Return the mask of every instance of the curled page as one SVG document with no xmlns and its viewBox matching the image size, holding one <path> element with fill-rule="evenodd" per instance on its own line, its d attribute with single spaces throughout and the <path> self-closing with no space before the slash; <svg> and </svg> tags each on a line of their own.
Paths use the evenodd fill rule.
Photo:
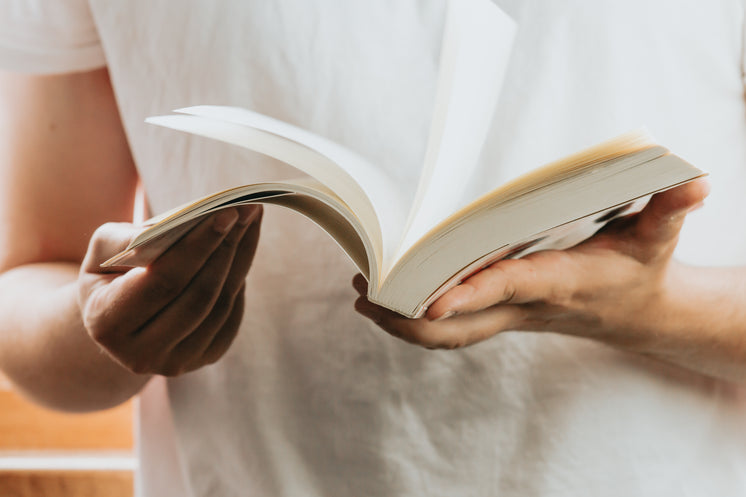
<svg viewBox="0 0 746 497">
<path fill-rule="evenodd" d="M 442 49 L 438 83 L 433 115 L 423 169 L 398 254 L 397 259 L 422 236 L 457 209 L 464 189 L 476 166 L 489 128 L 509 60 L 516 29 L 515 22 L 490 0 L 453 0 L 449 2 Z"/>
<path fill-rule="evenodd" d="M 177 110 L 181 115 L 148 117 L 147 122 L 230 143 L 262 153 L 289 164 L 316 179 L 329 188 L 345 202 L 360 220 L 369 237 L 375 241 L 378 269 L 388 265 L 402 234 L 406 209 L 402 204 L 403 195 L 398 192 L 398 186 L 380 170 L 352 151 L 320 136 L 292 125 L 246 109 L 231 107 L 203 105 Z"/>
</svg>

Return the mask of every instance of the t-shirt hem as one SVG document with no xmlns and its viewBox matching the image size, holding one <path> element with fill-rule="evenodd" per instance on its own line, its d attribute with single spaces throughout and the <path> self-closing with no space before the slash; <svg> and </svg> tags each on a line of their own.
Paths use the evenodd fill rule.
<svg viewBox="0 0 746 497">
<path fill-rule="evenodd" d="M 36 74 L 58 74 L 88 71 L 106 66 L 106 60 L 104 52 L 101 46 L 97 44 L 82 48 L 76 48 L 74 52 L 66 50 L 57 50 L 41 52 L 15 47 L 0 43 L 0 69 L 9 71 Z"/>
</svg>

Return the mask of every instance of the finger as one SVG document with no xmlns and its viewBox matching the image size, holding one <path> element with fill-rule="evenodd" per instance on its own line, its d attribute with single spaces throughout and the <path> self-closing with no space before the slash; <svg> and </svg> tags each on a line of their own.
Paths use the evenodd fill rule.
<svg viewBox="0 0 746 497">
<path fill-rule="evenodd" d="M 352 284 L 357 293 L 361 296 L 366 295 L 368 290 L 368 283 L 364 276 L 358 273 L 353 278 Z"/>
<path fill-rule="evenodd" d="M 468 346 L 485 340 L 502 331 L 518 328 L 524 313 L 520 306 L 510 305 L 494 307 L 479 313 L 462 315 L 438 321 L 431 321 L 427 319 L 409 319 L 369 302 L 363 298 L 356 300 L 356 309 L 362 314 L 372 320 L 391 335 L 413 344 L 433 349 L 453 349 Z"/>
<path fill-rule="evenodd" d="M 654 195 L 644 209 L 639 213 L 634 234 L 643 244 L 648 245 L 676 239 L 687 214 L 702 203 L 710 191 L 710 184 L 704 177 Z"/>
<path fill-rule="evenodd" d="M 578 287 L 579 281 L 588 275 L 589 270 L 567 251 L 544 251 L 535 253 L 521 259 L 500 261 L 481 271 L 449 291 L 429 307 L 425 317 L 431 320 L 442 319 L 459 313 L 474 312 L 499 304 L 515 304 L 542 301 L 561 303 L 570 298 Z M 644 210 L 631 220 L 631 229 L 612 230 L 605 232 L 603 246 L 624 253 L 639 261 L 649 260 L 657 256 L 668 257 L 675 246 L 676 238 L 687 213 L 701 203 L 709 191 L 709 184 L 704 180 L 697 180 L 654 196 Z M 585 242 L 585 246 L 602 243 L 600 238 Z M 616 237 L 614 243 L 608 242 Z"/>
<path fill-rule="evenodd" d="M 231 313 L 226 321 L 202 355 L 202 364 L 211 364 L 215 362 L 225 354 L 232 344 L 239 330 L 242 321 L 245 304 L 245 287 L 242 287 L 236 297 L 234 305 Z"/>
<path fill-rule="evenodd" d="M 103 268 L 99 265 L 114 255 L 123 251 L 142 230 L 130 223 L 106 223 L 98 228 L 91 238 L 85 257 L 81 265 L 81 270 L 85 273 L 117 273 L 126 272 L 128 268 L 117 267 Z"/>
<path fill-rule="evenodd" d="M 236 249 L 235 254 L 231 268 L 225 283 L 225 289 L 229 294 L 234 295 L 245 283 L 246 276 L 249 271 L 255 255 L 260 235 L 261 222 L 263 214 L 262 206 L 256 205 L 239 206 L 239 219 L 237 225 L 245 228 L 243 235 Z"/>
<path fill-rule="evenodd" d="M 519 304 L 543 300 L 561 302 L 573 294 L 582 270 L 572 258 L 562 251 L 545 251 L 535 253 L 521 259 L 511 259 L 499 261 L 477 273 L 447 292 L 432 304 L 426 313 L 426 318 L 432 321 L 443 319 L 459 314 L 476 312 L 500 304 Z"/>
<path fill-rule="evenodd" d="M 186 362 L 204 364 L 213 362 L 219 357 L 214 357 L 216 350 L 221 350 L 220 344 L 225 342 L 225 338 L 220 339 L 215 336 L 225 336 L 225 327 L 230 328 L 232 323 L 237 319 L 240 324 L 244 302 L 237 296 L 244 293 L 246 277 L 258 243 L 260 223 L 262 213 L 261 209 L 252 208 L 243 214 L 247 214 L 244 221 L 239 216 L 239 225 L 249 225 L 238 247 L 231 267 L 218 299 L 205 320 L 191 333 L 175 345 L 171 354 Z M 177 368 L 176 374 L 183 372 Z M 213 352 L 208 353 L 208 349 Z"/>
<path fill-rule="evenodd" d="M 206 218 L 147 268 L 135 268 L 117 277 L 108 278 L 104 275 L 88 275 L 89 278 L 99 278 L 109 284 L 98 287 L 91 285 L 85 306 L 86 324 L 90 330 L 101 326 L 117 334 L 127 333 L 138 329 L 178 296 L 201 269 L 212 254 L 223 242 L 238 218 L 236 209 L 227 209 Z M 92 245 L 104 245 L 108 242 L 95 240 Z"/>
<path fill-rule="evenodd" d="M 94 337 L 105 348 L 122 363 L 134 372 L 143 373 L 176 374 L 188 358 L 182 357 L 180 361 L 173 353 L 176 344 L 192 334 L 204 323 L 216 305 L 233 260 L 233 253 L 247 227 L 236 226 L 215 251 L 193 279 L 179 296 L 167 305 L 151 319 L 133 333 L 110 333 Z M 208 341 L 217 330 L 208 329 Z"/>
<path fill-rule="evenodd" d="M 168 376 L 174 376 L 195 370 L 205 365 L 214 363 L 227 351 L 238 331 L 243 317 L 245 285 L 242 285 L 236 293 L 230 295 L 224 292 L 218 300 L 207 319 L 193 332 L 176 345 L 168 354 L 169 360 L 159 373 Z"/>
<path fill-rule="evenodd" d="M 244 224 L 235 226 L 210 256 L 208 260 L 184 289 L 182 293 L 161 310 L 157 315 L 138 331 L 135 340 L 141 342 L 140 346 L 153 346 L 165 350 L 170 350 L 196 330 L 207 320 L 221 295 L 225 292 L 227 301 L 232 302 L 233 297 L 243 283 L 227 289 L 225 287 L 236 256 L 236 251 L 243 241 L 248 225 Z"/>
</svg>

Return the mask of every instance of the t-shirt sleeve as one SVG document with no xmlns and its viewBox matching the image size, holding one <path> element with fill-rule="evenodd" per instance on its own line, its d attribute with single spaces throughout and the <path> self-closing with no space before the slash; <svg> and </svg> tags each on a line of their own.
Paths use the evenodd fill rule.
<svg viewBox="0 0 746 497">
<path fill-rule="evenodd" d="M 87 0 L 0 0 L 0 69 L 27 73 L 48 74 L 83 71 L 105 66 L 106 62 L 98 34 Z"/>
</svg>

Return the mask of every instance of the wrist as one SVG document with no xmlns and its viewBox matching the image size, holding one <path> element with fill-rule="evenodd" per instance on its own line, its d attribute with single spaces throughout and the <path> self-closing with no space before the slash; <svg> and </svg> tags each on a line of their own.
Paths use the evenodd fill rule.
<svg viewBox="0 0 746 497">
<path fill-rule="evenodd" d="M 667 265 L 648 301 L 640 315 L 641 324 L 639 338 L 631 349 L 635 352 L 664 359 L 675 359 L 675 362 L 680 362 L 682 355 L 697 354 L 697 349 L 703 346 L 712 346 L 713 327 L 716 323 L 709 312 L 718 308 L 720 298 L 715 283 L 721 270 L 692 266 L 672 259 Z"/>
<path fill-rule="evenodd" d="M 665 350 L 672 337 L 676 335 L 676 330 L 682 327 L 682 319 L 686 322 L 682 307 L 683 294 L 687 291 L 687 283 L 691 279 L 687 274 L 692 268 L 671 259 L 667 264 L 664 270 L 650 279 L 636 282 L 637 290 L 621 294 L 615 305 L 615 309 L 611 312 L 607 330 L 601 340 L 611 346 L 639 354 L 653 354 L 660 350 Z"/>
</svg>

